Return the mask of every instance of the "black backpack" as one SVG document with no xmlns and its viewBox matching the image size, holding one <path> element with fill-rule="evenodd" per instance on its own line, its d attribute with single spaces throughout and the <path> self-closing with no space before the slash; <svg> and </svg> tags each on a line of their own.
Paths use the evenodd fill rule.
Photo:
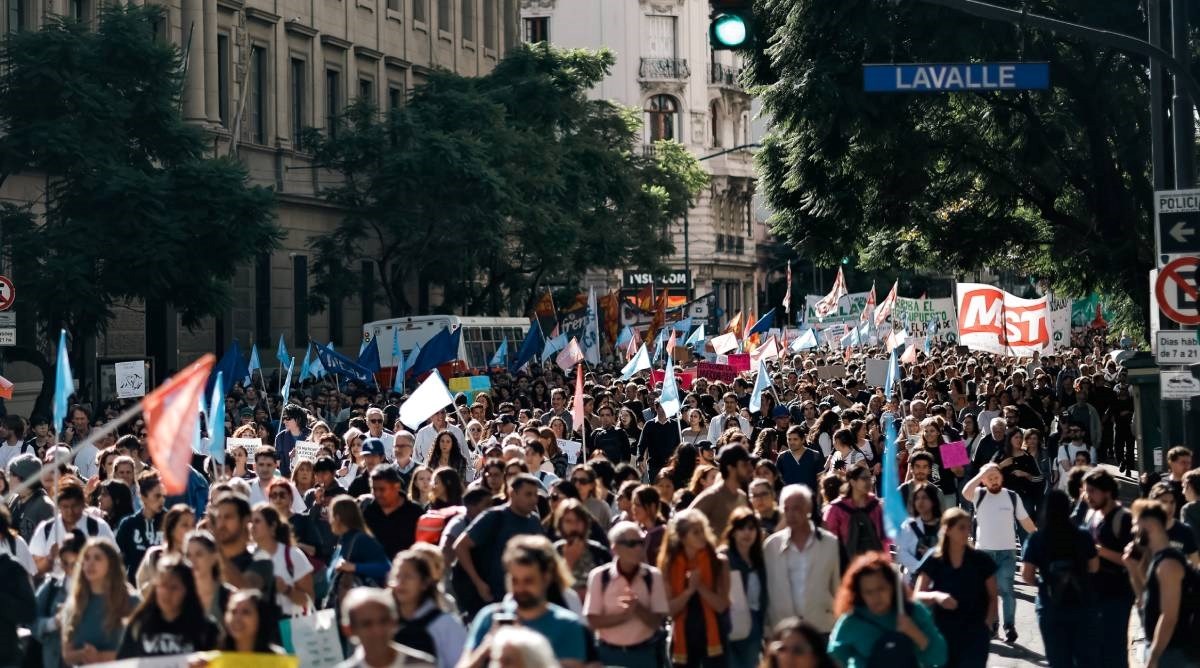
<svg viewBox="0 0 1200 668">
<path fill-rule="evenodd" d="M 98 520 L 88 514 L 84 516 L 87 537 L 96 537 L 100 532 Z M 54 530 L 56 522 L 47 522 L 43 528 L 43 536 L 44 540 L 50 540 L 52 531 Z"/>
<path fill-rule="evenodd" d="M 1040 574 L 1042 584 L 1050 603 L 1056 606 L 1072 607 L 1084 604 L 1088 599 L 1088 589 L 1086 578 L 1077 560 L 1069 559 L 1052 560 Z"/>
<path fill-rule="evenodd" d="M 863 666 L 867 668 L 919 668 L 920 664 L 917 657 L 916 647 L 911 638 L 895 629 L 886 627 L 864 615 L 859 618 L 881 630 L 881 636 L 874 642 Z M 906 603 L 906 614 L 911 613 L 911 607 Z"/>
<path fill-rule="evenodd" d="M 401 625 L 394 638 L 395 642 L 417 651 L 425 653 L 436 659 L 438 655 L 433 637 L 427 626 L 442 614 L 442 610 L 435 606 L 429 612 L 412 620 L 402 621 Z"/>
<path fill-rule="evenodd" d="M 846 547 L 849 556 L 853 557 L 871 551 L 881 550 L 883 546 L 874 523 L 871 518 L 871 513 L 879 502 L 873 501 L 867 506 L 862 508 L 854 507 L 852 503 L 847 503 L 844 507 L 848 509 L 849 515 L 848 521 L 849 525 L 848 540 Z"/>
</svg>

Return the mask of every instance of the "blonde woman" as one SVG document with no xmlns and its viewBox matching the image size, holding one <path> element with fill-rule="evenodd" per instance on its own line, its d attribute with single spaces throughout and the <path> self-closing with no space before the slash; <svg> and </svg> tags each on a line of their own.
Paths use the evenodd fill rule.
<svg viewBox="0 0 1200 668">
<path fill-rule="evenodd" d="M 77 559 L 69 595 L 62 609 L 62 661 L 69 665 L 83 665 L 116 660 L 126 620 L 140 600 L 126 580 L 123 561 L 114 544 L 106 539 L 90 539 Z"/>
</svg>

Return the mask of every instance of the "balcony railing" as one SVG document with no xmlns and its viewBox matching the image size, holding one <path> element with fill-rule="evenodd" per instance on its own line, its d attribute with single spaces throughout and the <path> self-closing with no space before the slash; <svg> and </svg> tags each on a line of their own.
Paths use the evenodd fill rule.
<svg viewBox="0 0 1200 668">
<path fill-rule="evenodd" d="M 639 79 L 687 79 L 690 75 L 687 59 L 659 58 L 640 58 Z"/>
<path fill-rule="evenodd" d="M 742 69 L 718 63 L 710 63 L 709 74 L 709 84 L 738 88 L 742 88 L 739 80 Z"/>
</svg>

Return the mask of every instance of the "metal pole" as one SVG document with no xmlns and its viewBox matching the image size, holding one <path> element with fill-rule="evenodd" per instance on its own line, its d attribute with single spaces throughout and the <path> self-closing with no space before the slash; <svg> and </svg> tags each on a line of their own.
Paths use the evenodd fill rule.
<svg viewBox="0 0 1200 668">
<path fill-rule="evenodd" d="M 1160 65 L 1151 59 L 1149 64 L 1150 110 L 1151 153 L 1153 186 L 1155 190 L 1165 190 L 1167 182 L 1167 162 L 1165 153 L 1163 81 L 1164 73 Z M 1155 48 L 1161 48 L 1162 36 L 1162 0 L 1148 0 L 1147 12 L 1148 24 L 1148 43 Z"/>
<path fill-rule="evenodd" d="M 1195 125 L 1192 110 L 1192 102 L 1187 90 L 1188 84 L 1184 80 L 1188 74 L 1177 72 L 1174 77 L 1172 108 L 1172 119 L 1174 142 L 1175 188 L 1180 189 L 1191 188 L 1194 182 L 1193 155 L 1195 139 Z M 1191 62 L 1190 45 L 1188 37 L 1189 26 L 1186 0 L 1172 0 L 1171 18 L 1172 52 L 1175 59 L 1184 64 Z"/>
</svg>

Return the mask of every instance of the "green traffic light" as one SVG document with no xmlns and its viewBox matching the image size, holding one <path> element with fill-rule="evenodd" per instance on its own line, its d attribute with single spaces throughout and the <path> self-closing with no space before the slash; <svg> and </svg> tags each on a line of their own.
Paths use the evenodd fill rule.
<svg viewBox="0 0 1200 668">
<path fill-rule="evenodd" d="M 841 260 L 841 264 L 845 265 L 848 264 L 849 260 L 849 258 L 847 257 L 843 257 Z"/>
<path fill-rule="evenodd" d="M 746 44 L 749 33 L 744 17 L 734 14 L 723 14 L 715 19 L 712 24 L 712 34 L 716 43 L 727 48 L 738 48 Z"/>
</svg>

